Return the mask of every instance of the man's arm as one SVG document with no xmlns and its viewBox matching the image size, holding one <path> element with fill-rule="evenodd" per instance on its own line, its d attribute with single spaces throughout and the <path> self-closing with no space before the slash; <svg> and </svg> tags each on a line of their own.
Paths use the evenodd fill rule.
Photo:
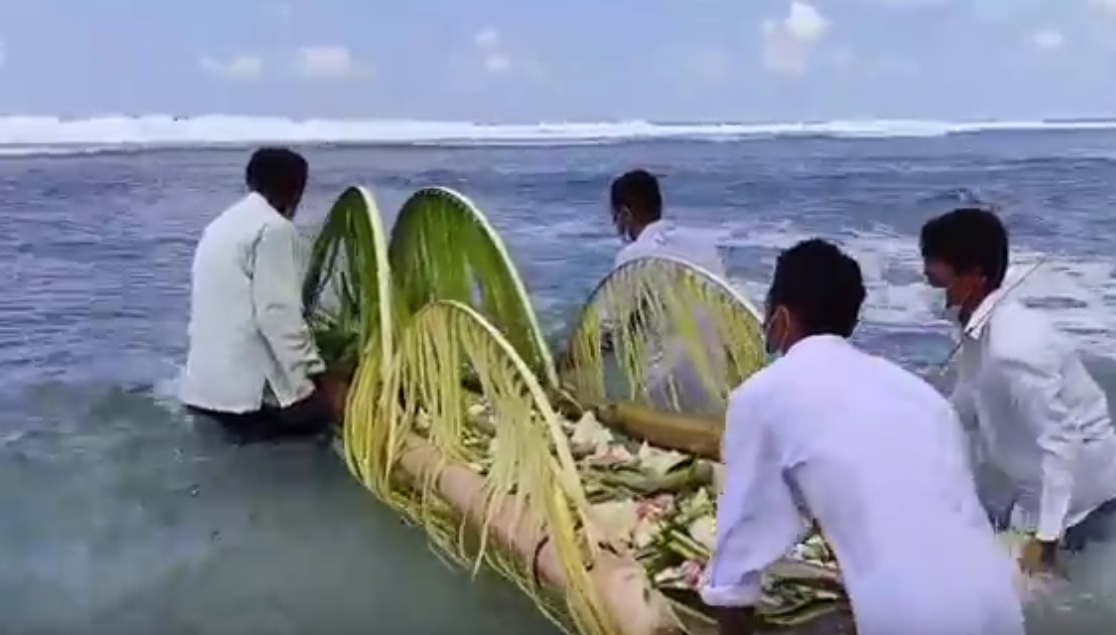
<svg viewBox="0 0 1116 635">
<path fill-rule="evenodd" d="M 276 223 L 264 227 L 255 246 L 252 285 L 252 296 L 257 327 L 265 338 L 275 358 L 288 376 L 296 400 L 306 397 L 313 390 L 316 377 L 325 371 L 325 367 L 302 312 L 300 269 L 298 262 L 298 237 L 296 228 L 291 223 Z M 290 403 L 279 403 L 284 407 Z"/>
<path fill-rule="evenodd" d="M 1018 405 L 1022 418 L 1019 423 L 1026 426 L 1029 431 L 1036 433 L 1041 454 L 1041 474 L 1042 482 L 1039 519 L 1035 538 L 1043 543 L 1055 542 L 1062 537 L 1070 505 L 1074 483 L 1073 468 L 1079 444 L 1079 436 L 1076 424 L 1060 396 L 1063 384 L 1061 373 L 1062 352 L 1054 341 L 1046 345 L 1033 341 L 1028 345 L 1008 351 L 997 351 L 993 359 L 993 370 L 1005 385 L 1011 397 Z"/>
<path fill-rule="evenodd" d="M 721 455 L 725 466 L 724 488 L 719 498 L 716 522 L 716 544 L 707 572 L 707 580 L 700 594 L 707 605 L 716 607 L 721 635 L 751 635 L 755 626 L 754 607 L 761 595 L 762 572 L 791 549 L 804 531 L 804 525 L 782 471 L 781 461 L 759 414 L 759 405 L 745 383 L 730 399 Z"/>
<path fill-rule="evenodd" d="M 965 450 L 972 470 L 976 472 L 984 462 L 983 444 L 979 432 L 979 423 L 974 402 L 971 384 L 959 381 L 955 386 L 948 399 L 957 415 L 966 445 Z"/>
</svg>

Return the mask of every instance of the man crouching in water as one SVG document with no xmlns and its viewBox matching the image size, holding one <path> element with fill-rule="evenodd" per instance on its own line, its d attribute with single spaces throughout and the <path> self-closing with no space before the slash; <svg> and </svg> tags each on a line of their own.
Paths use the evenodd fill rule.
<svg viewBox="0 0 1116 635">
<path fill-rule="evenodd" d="M 708 605 L 719 607 L 720 635 L 747 635 L 755 631 L 753 607 L 760 600 L 763 571 L 792 549 L 807 528 L 803 516 L 815 521 L 835 553 L 850 601 L 857 635 L 1024 635 L 1022 608 L 1013 585 L 1013 563 L 999 543 L 977 497 L 972 472 L 961 452 L 964 436 L 953 407 L 926 382 L 890 362 L 862 351 L 849 342 L 866 294 L 859 265 L 832 244 L 809 239 L 780 254 L 766 302 L 765 336 L 768 351 L 779 358 L 747 379 L 731 395 L 726 415 L 722 454 L 726 476 L 717 511 L 715 548 L 701 595 Z"/>
<path fill-rule="evenodd" d="M 192 270 L 188 355 L 179 395 L 189 411 L 217 421 L 238 443 L 316 437 L 331 430 L 343 409 L 344 393 L 341 383 L 330 378 L 302 313 L 299 235 L 293 221 L 308 179 L 308 162 L 296 152 L 282 148 L 264 148 L 253 153 L 245 173 L 249 193 L 208 224 L 197 244 Z"/>
</svg>

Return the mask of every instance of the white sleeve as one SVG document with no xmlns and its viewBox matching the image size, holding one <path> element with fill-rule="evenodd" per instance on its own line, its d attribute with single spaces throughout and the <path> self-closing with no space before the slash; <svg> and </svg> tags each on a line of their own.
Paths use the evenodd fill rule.
<svg viewBox="0 0 1116 635">
<path fill-rule="evenodd" d="M 957 416 L 958 421 L 962 430 L 965 447 L 972 469 L 984 464 L 985 453 L 979 430 L 977 414 L 971 385 L 966 382 L 959 381 L 948 398 Z"/>
<path fill-rule="evenodd" d="M 972 432 L 977 426 L 977 417 L 973 398 L 971 385 L 967 382 L 958 381 L 953 390 L 949 396 L 949 400 L 957 414 L 964 429 Z"/>
<path fill-rule="evenodd" d="M 1073 467 L 1079 446 L 1080 437 L 1075 420 L 1060 395 L 1063 385 L 1061 370 L 1062 354 L 1054 336 L 1046 342 L 1033 341 L 1015 350 L 997 351 L 992 360 L 991 369 L 1006 386 L 1023 419 L 1020 423 L 1036 435 L 1041 455 L 1041 487 L 1040 510 L 1036 535 L 1039 540 L 1054 541 L 1062 536 L 1069 510 L 1074 482 Z"/>
<path fill-rule="evenodd" d="M 731 398 L 727 412 L 722 451 L 724 466 L 724 488 L 719 498 L 716 521 L 716 543 L 701 595 L 707 605 L 719 607 L 752 607 L 760 598 L 762 572 L 791 550 L 804 531 L 804 522 L 798 512 L 770 434 L 760 414 L 761 404 L 756 404 L 745 383 Z"/>
<path fill-rule="evenodd" d="M 311 376 L 323 372 L 325 367 L 308 326 L 303 318 L 297 230 L 292 224 L 268 224 L 261 233 L 255 245 L 252 280 L 252 296 L 256 325 L 268 344 L 276 360 L 300 395 L 309 394 L 312 390 Z"/>
</svg>

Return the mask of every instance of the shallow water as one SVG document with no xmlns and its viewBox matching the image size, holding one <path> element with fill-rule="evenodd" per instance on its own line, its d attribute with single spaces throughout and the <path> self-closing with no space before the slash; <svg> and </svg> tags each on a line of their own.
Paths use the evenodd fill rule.
<svg viewBox="0 0 1116 635">
<path fill-rule="evenodd" d="M 327 626 L 332 632 L 547 632 L 548 627 L 510 585 L 488 579 L 476 584 L 437 561 L 420 536 L 371 500 L 330 453 L 314 447 L 231 448 L 176 410 L 172 382 L 183 354 L 190 254 L 200 228 L 238 194 L 244 151 L 201 150 L 0 159 L 0 187 L 6 207 L 0 241 L 0 374 L 0 501 L 0 610 L 7 630 L 20 633 L 304 633 Z M 1005 204 L 1021 264 L 1048 258 L 1019 290 L 1075 336 L 1109 392 L 1116 388 L 1116 287 L 1111 250 L 1116 194 L 1115 134 L 1097 133 L 992 134 L 921 140 L 763 140 L 735 143 L 652 143 L 564 148 L 319 148 L 306 150 L 315 172 L 302 220 L 312 225 L 344 185 L 370 184 L 385 211 L 396 210 L 406 194 L 423 184 L 450 185 L 473 197 L 505 235 L 549 330 L 557 331 L 607 267 L 617 246 L 603 211 L 607 183 L 614 174 L 637 163 L 662 172 L 671 212 L 703 227 L 724 246 L 735 282 L 758 299 L 778 249 L 814 233 L 836 238 L 860 259 L 871 288 L 860 343 L 923 370 L 941 362 L 949 348 L 949 328 L 932 320 L 918 267 L 915 233 L 923 218 L 959 199 L 961 187 Z M 1035 632 L 1081 632 L 1115 616 L 1097 607 L 1116 594 L 1116 555 L 1093 554 L 1070 592 L 1076 608 L 1068 613 L 1060 596 L 1042 607 Z"/>
</svg>

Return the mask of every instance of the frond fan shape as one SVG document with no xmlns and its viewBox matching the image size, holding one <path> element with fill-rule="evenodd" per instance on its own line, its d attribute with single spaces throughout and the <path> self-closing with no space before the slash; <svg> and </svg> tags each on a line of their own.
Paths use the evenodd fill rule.
<svg viewBox="0 0 1116 635">
<path fill-rule="evenodd" d="M 591 404 L 621 399 L 662 411 L 711 413 L 723 410 L 729 390 L 765 364 L 761 319 L 753 306 L 723 279 L 699 267 L 670 257 L 643 257 L 614 270 L 593 292 L 577 319 L 567 347 L 568 360 L 559 378 L 581 403 Z M 616 371 L 608 372 L 608 357 L 601 348 L 610 339 Z"/>
<path fill-rule="evenodd" d="M 465 303 L 455 300 L 436 300 L 421 308 L 400 332 L 395 358 L 377 402 L 377 395 L 359 392 L 353 398 L 353 410 L 373 410 L 378 423 L 372 430 L 367 463 L 377 468 L 368 484 L 379 496 L 422 525 L 441 550 L 461 562 L 487 563 L 520 586 L 553 620 L 569 619 L 580 633 L 602 635 L 617 632 L 600 604 L 586 568 L 588 549 L 580 530 L 585 525 L 586 499 L 560 422 L 535 375 L 506 338 L 486 318 Z M 554 611 L 554 598 L 546 596 L 530 564 L 512 556 L 507 544 L 503 548 L 489 549 L 490 535 L 525 525 L 547 534 L 558 555 L 567 593 Z M 446 480 L 461 487 L 463 468 L 483 479 L 480 495 L 473 502 L 482 509 L 461 519 L 447 513 L 445 473 L 452 468 L 459 472 Z M 467 371 L 479 378 L 482 395 L 473 395 L 462 386 Z M 421 456 L 438 458 L 426 460 L 426 469 L 416 468 Z"/>
<path fill-rule="evenodd" d="M 303 288 L 303 304 L 320 350 L 334 372 L 354 374 L 354 392 L 378 392 L 380 379 L 386 375 L 393 348 L 393 310 L 394 298 L 382 218 L 371 193 L 362 187 L 349 187 L 336 200 L 312 245 Z M 355 462 L 354 456 L 367 453 L 360 448 L 374 420 L 359 410 L 348 413 L 344 434 L 346 454 L 350 469 L 361 479 L 363 468 Z"/>
<path fill-rule="evenodd" d="M 464 196 L 447 188 L 433 187 L 419 190 L 404 203 L 391 234 L 389 257 L 401 304 L 414 313 L 431 301 L 445 299 L 459 301 L 474 307 L 502 333 L 534 372 L 548 385 L 555 385 L 556 378 L 550 353 L 524 286 L 500 237 L 480 211 Z"/>
</svg>

